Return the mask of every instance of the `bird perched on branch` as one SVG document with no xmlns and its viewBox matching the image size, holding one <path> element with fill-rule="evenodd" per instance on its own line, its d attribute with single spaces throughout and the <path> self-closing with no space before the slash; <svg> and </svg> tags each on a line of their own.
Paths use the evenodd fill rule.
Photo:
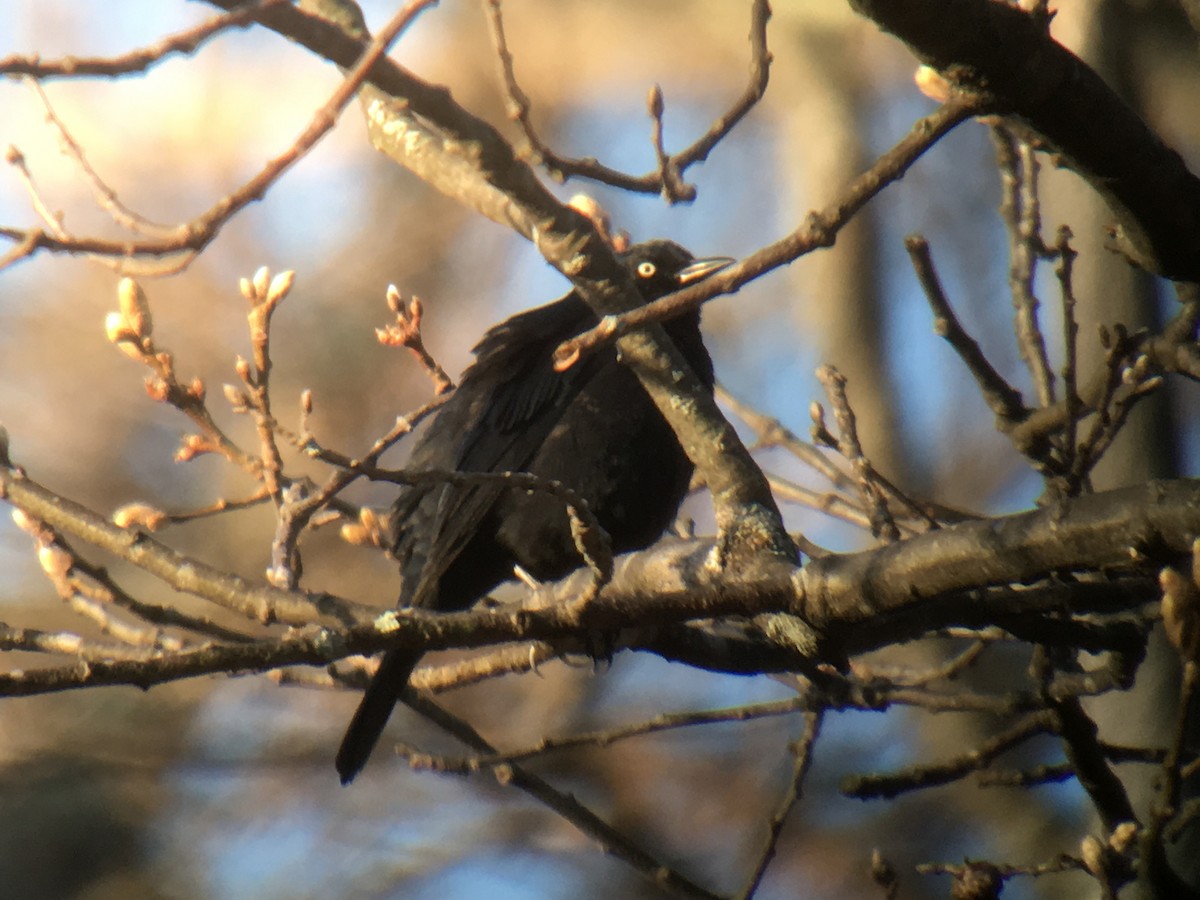
<svg viewBox="0 0 1200 900">
<path fill-rule="evenodd" d="M 474 349 L 475 360 L 414 449 L 408 469 L 485 473 L 522 472 L 562 483 L 582 499 L 607 533 L 614 553 L 642 549 L 656 540 L 672 521 L 687 491 L 694 466 L 632 371 L 620 363 L 612 347 L 587 355 L 563 372 L 555 372 L 552 354 L 557 345 L 596 324 L 597 316 L 574 290 L 557 301 L 517 315 L 490 329 Z M 513 574 L 516 565 L 540 580 L 558 579 L 581 565 L 563 499 L 548 492 L 521 490 L 493 481 L 462 484 L 420 484 L 404 488 L 393 509 L 394 552 L 402 571 L 401 605 L 444 611 L 462 610 Z M 364 767 L 421 654 L 410 650 L 387 651 L 348 728 L 335 760 L 343 784 L 350 782 Z M 705 278 L 733 262 L 727 258 L 696 259 L 676 243 L 659 240 L 636 245 L 618 255 L 647 303 Z M 699 329 L 699 310 L 664 323 L 665 330 L 708 391 L 713 389 L 714 371 Z"/>
</svg>

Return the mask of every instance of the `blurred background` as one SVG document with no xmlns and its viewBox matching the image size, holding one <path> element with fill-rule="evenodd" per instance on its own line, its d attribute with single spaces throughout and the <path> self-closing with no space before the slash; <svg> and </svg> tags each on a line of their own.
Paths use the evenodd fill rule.
<svg viewBox="0 0 1200 900">
<path fill-rule="evenodd" d="M 351 788 L 338 787 L 331 757 L 357 698 L 246 677 L 16 699 L 0 702 L 0 882 L 7 897 L 172 898 L 657 896 L 651 887 L 546 810 L 489 780 L 413 773 L 383 752 Z M 426 345 L 453 376 L 486 326 L 569 288 L 523 239 L 458 207 L 372 151 L 355 106 L 336 129 L 179 276 L 145 281 L 160 346 L 173 352 L 181 377 L 202 377 L 226 428 L 252 449 L 253 426 L 227 413 L 217 390 L 249 348 L 238 281 L 261 266 L 297 270 L 296 286 L 274 321 L 274 398 L 281 420 L 294 428 L 300 390 L 314 391 L 313 431 L 327 445 L 354 455 L 430 396 L 430 385 L 405 354 L 376 344 L 388 283 L 424 300 Z M 1031 508 L 1041 485 L 1003 438 L 953 353 L 936 338 L 901 241 L 915 231 L 930 239 L 949 298 L 994 365 L 1026 392 L 1030 386 L 1015 347 L 995 153 L 987 127 L 971 122 L 952 133 L 824 250 L 705 308 L 706 335 L 721 382 L 734 396 L 807 435 L 817 364 L 832 363 L 846 374 L 868 456 L 910 494 L 985 514 Z M 689 178 L 700 191 L 694 204 L 676 206 L 575 180 L 554 190 L 593 193 L 636 240 L 670 236 L 700 254 L 744 255 L 792 230 L 934 107 L 914 86 L 911 54 L 839 3 L 778 0 L 768 36 L 774 59 L 768 96 Z M 0 273 L 0 420 L 10 433 L 13 458 L 39 482 L 102 513 L 138 500 L 175 512 L 248 495 L 255 485 L 222 460 L 171 461 L 187 422 L 144 396 L 144 371 L 105 341 L 103 315 L 115 306 L 116 275 L 94 262 L 42 254 Z M 139 77 L 48 81 L 45 92 L 94 167 L 135 211 L 167 224 L 193 219 L 288 146 L 338 84 L 339 72 L 261 28 L 223 34 L 192 56 L 174 56 Z M 749 3 L 726 0 L 510 0 L 504 6 L 511 50 L 541 136 L 559 151 L 639 173 L 655 168 L 645 93 L 656 82 L 665 92 L 667 148 L 687 145 L 742 92 L 749 58 Z M 899 711 L 827 717 L 812 773 L 759 897 L 862 897 L 870 891 L 869 858 L 876 847 L 904 872 L 918 861 L 982 857 L 1032 863 L 1075 850 L 1089 813 L 1072 783 L 1029 792 L 957 786 L 867 805 L 838 795 L 839 777 L 950 755 L 977 741 L 988 722 Z M 691 729 L 548 757 L 535 768 L 687 874 L 725 893 L 741 885 L 790 777 L 799 718 Z M 723 677 L 626 653 L 602 671 L 561 665 L 448 695 L 446 702 L 504 748 L 655 715 L 789 697 L 772 679 Z M 1198 35 L 1172 0 L 1086 0 L 1062 4 L 1053 33 L 1092 64 L 1198 172 L 1200 167 Z M 108 56 L 153 43 L 216 12 L 199 2 L 8 0 L 0 54 Z M 1043 166 L 1046 238 L 1064 222 L 1076 233 L 1083 366 L 1097 358 L 1096 323 L 1155 324 L 1172 311 L 1170 287 L 1141 276 L 1101 248 L 1107 212 L 1074 175 Z M 458 103 L 508 129 L 481 4 L 446 0 L 407 33 L 392 55 L 425 79 L 450 86 Z M 43 195 L 73 233 L 117 237 L 26 84 L 0 80 L 0 145 L 19 147 Z M 1175 389 L 1146 407 L 1107 461 L 1097 488 L 1196 470 L 1196 392 Z M 16 626 L 96 632 L 65 608 L 39 570 L 29 539 L 0 517 L 0 620 Z M 273 515 L 262 507 L 173 529 L 163 539 L 184 552 L 255 578 L 268 566 Z M 396 575 L 380 554 L 319 534 L 305 545 L 305 585 L 388 607 L 396 595 Z M 1128 705 L 1108 714 L 1112 740 L 1160 741 L 1171 672 L 1150 667 Z M 833 551 L 869 546 L 870 535 L 800 505 L 784 504 L 788 526 Z M 37 224 L 19 178 L 0 172 L 0 224 Z M 1053 363 L 1061 365 L 1058 293 L 1047 267 L 1038 283 Z M 455 750 L 450 741 L 402 711 L 389 732 L 425 747 Z M 781 452 L 765 451 L 760 462 L 782 478 L 823 490 L 821 479 Z M 161 586 L 115 564 L 112 572 L 144 600 L 176 602 Z M 904 896 L 944 895 L 946 881 L 904 875 Z M 398 4 L 375 0 L 362 4 L 372 28 L 386 22 Z M 712 530 L 706 497 L 685 508 L 702 533 Z M 1019 764 L 1059 759 L 1051 742 L 1031 746 Z M 1085 883 L 1069 875 L 1042 890 L 1052 897 Z M 1038 884 L 1013 882 L 1005 897 L 1040 896 Z M 386 505 L 388 490 L 360 488 L 355 499 Z M 46 662 L 17 655 L 6 667 Z"/>
</svg>

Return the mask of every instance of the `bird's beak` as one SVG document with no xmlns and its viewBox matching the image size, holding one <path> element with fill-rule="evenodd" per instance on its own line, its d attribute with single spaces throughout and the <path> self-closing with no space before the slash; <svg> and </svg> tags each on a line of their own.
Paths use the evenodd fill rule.
<svg viewBox="0 0 1200 900">
<path fill-rule="evenodd" d="M 677 284 L 682 287 L 701 281 L 733 264 L 737 260 L 729 257 L 707 257 L 709 258 L 696 259 L 677 273 L 676 278 Z"/>
</svg>

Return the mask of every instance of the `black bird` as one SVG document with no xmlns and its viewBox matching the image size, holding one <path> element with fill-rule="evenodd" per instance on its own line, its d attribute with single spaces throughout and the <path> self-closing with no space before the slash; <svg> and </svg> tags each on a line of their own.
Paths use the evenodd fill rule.
<svg viewBox="0 0 1200 900">
<path fill-rule="evenodd" d="M 564 372 L 554 372 L 552 354 L 556 345 L 596 324 L 596 315 L 574 290 L 555 302 L 517 315 L 490 329 L 473 351 L 476 359 L 415 447 L 408 468 L 485 472 L 521 471 L 559 481 L 580 494 L 609 536 L 615 553 L 645 548 L 659 537 L 674 518 L 687 490 L 694 466 L 631 370 L 620 363 L 611 347 L 589 355 Z M 512 575 L 515 564 L 542 581 L 560 578 L 581 565 L 562 500 L 543 492 L 528 493 L 494 484 L 455 486 L 406 486 L 395 504 L 392 519 L 397 530 L 393 550 L 402 572 L 401 605 L 445 611 L 461 610 Z M 350 783 L 366 763 L 421 654 L 407 650 L 387 651 L 349 726 L 335 759 L 342 784 Z M 733 262 L 727 258 L 698 259 L 674 242 L 659 240 L 633 246 L 620 257 L 647 302 L 707 277 Z M 698 310 L 664 323 L 665 330 L 709 392 L 714 382 L 712 362 L 700 336 Z"/>
</svg>

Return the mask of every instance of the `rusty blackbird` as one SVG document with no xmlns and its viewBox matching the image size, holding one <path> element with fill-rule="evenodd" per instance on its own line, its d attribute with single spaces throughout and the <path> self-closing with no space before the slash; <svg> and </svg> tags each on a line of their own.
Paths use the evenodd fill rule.
<svg viewBox="0 0 1200 900">
<path fill-rule="evenodd" d="M 642 549 L 656 540 L 672 521 L 687 491 L 694 466 L 631 370 L 620 363 L 612 347 L 587 355 L 562 373 L 554 371 L 552 353 L 556 345 L 596 324 L 596 315 L 574 290 L 553 303 L 518 314 L 489 330 L 473 351 L 476 358 L 415 447 L 407 468 L 475 472 L 525 472 L 564 483 L 582 497 L 610 538 L 615 553 Z M 513 574 L 515 564 L 541 581 L 559 578 L 581 565 L 562 500 L 546 492 L 528 492 L 491 482 L 468 485 L 428 484 L 405 487 L 393 507 L 394 547 L 402 578 L 400 604 L 444 611 L 462 610 Z M 349 726 L 335 759 L 342 784 L 351 782 L 366 763 L 421 654 L 408 650 L 387 651 Z M 658 239 L 633 246 L 619 256 L 647 302 L 709 276 L 733 262 L 727 258 L 698 259 L 676 243 Z M 713 387 L 713 367 L 699 330 L 698 310 L 664 323 L 665 330 L 708 391 Z"/>
</svg>

